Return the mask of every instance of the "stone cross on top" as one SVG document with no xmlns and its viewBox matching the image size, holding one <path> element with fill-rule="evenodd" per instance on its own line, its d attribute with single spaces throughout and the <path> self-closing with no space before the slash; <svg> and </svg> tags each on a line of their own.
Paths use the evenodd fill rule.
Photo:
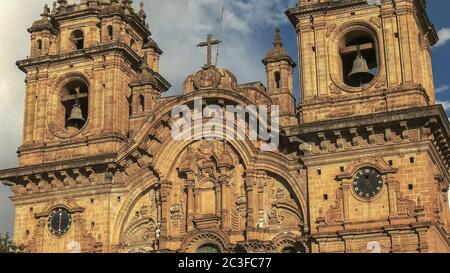
<svg viewBox="0 0 450 273">
<path fill-rule="evenodd" d="M 207 64 L 205 64 L 204 69 L 208 68 L 212 66 L 212 46 L 215 45 L 219 44 L 222 42 L 219 40 L 213 40 L 213 36 L 210 34 L 208 34 L 207 37 L 207 41 L 205 42 L 203 42 L 197 45 L 197 47 L 207 47 Z"/>
</svg>

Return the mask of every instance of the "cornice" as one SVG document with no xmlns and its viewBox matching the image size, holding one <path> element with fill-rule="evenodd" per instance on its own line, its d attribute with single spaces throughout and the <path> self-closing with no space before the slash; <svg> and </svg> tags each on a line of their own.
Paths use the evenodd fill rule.
<svg viewBox="0 0 450 273">
<path fill-rule="evenodd" d="M 97 46 L 91 47 L 80 50 L 75 51 L 66 53 L 62 53 L 54 55 L 48 55 L 43 57 L 33 58 L 18 61 L 16 64 L 20 70 L 21 70 L 26 74 L 29 67 L 34 67 L 42 65 L 46 65 L 58 63 L 80 59 L 87 59 L 98 54 L 103 54 L 109 52 L 117 52 L 121 53 L 136 66 L 140 65 L 141 59 L 138 54 L 133 51 L 127 44 L 120 42 L 111 43 Z"/>
<path fill-rule="evenodd" d="M 105 154 L 101 155 L 93 156 L 90 157 L 73 159 L 65 161 L 54 162 L 34 165 L 22 167 L 3 170 L 0 171 L 0 180 L 8 180 L 13 179 L 16 177 L 31 175 L 38 173 L 50 172 L 57 171 L 65 169 L 71 169 L 89 166 L 94 166 L 104 164 L 113 163 L 116 157 L 116 154 Z"/>
<path fill-rule="evenodd" d="M 354 11 L 363 8 L 370 8 L 366 0 L 342 0 L 340 1 L 332 1 L 322 2 L 315 4 L 310 4 L 297 6 L 297 7 L 288 9 L 285 13 L 293 25 L 299 28 L 299 19 L 323 15 L 339 13 L 350 11 Z M 402 14 L 414 13 L 417 17 L 420 25 L 424 33 L 428 36 L 431 45 L 434 45 L 439 39 L 435 28 L 428 16 L 426 10 L 426 0 L 414 0 L 414 8 L 410 8 L 406 7 L 398 9 L 393 7 L 395 13 Z M 382 0 L 382 5 L 391 3 L 391 0 Z M 381 12 L 382 14 L 386 12 L 382 8 Z"/>
<path fill-rule="evenodd" d="M 320 132 L 320 131 L 335 130 L 363 125 L 376 124 L 383 124 L 391 122 L 397 122 L 410 119 L 414 120 L 420 118 L 439 117 L 439 118 L 447 133 L 450 137 L 450 124 L 447 119 L 444 109 L 441 105 L 433 105 L 418 108 L 414 108 L 392 111 L 383 112 L 374 114 L 357 116 L 339 119 L 340 120 L 330 120 L 292 126 L 283 128 L 283 129 L 288 137 L 305 134 Z"/>
</svg>

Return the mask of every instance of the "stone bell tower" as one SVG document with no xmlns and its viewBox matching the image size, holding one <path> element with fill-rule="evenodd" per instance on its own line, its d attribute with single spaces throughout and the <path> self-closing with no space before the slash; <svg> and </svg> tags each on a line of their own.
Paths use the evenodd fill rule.
<svg viewBox="0 0 450 273">
<path fill-rule="evenodd" d="M 65 0 L 58 0 L 59 5 L 55 2 L 52 10 L 45 6 L 41 19 L 35 22 L 29 30 L 31 34 L 31 57 L 16 63 L 26 75 L 26 101 L 23 145 L 19 149 L 20 166 L 32 165 L 104 154 L 116 153 L 121 144 L 125 143 L 132 132 L 139 112 L 150 111 L 154 101 L 170 86 L 159 74 L 159 56 L 163 53 L 152 39 L 149 27 L 145 21 L 146 17 L 142 3 L 140 11 L 136 11 L 131 7 L 132 1 L 82 1 L 78 4 L 70 4 Z"/>
<path fill-rule="evenodd" d="M 287 126 L 296 124 L 297 120 L 295 116 L 296 111 L 295 106 L 295 98 L 293 92 L 293 70 L 296 66 L 295 62 L 291 58 L 288 53 L 283 47 L 280 30 L 277 26 L 275 32 L 275 36 L 272 50 L 271 48 L 262 62 L 266 66 L 268 94 L 274 102 L 275 104 L 280 106 L 280 122 L 282 126 Z"/>
<path fill-rule="evenodd" d="M 28 30 L 31 35 L 31 55 L 26 59 L 17 62 L 19 69 L 26 73 L 26 94 L 23 143 L 18 152 L 20 166 L 16 169 L 3 171 L 0 175 L 11 188 L 15 195 L 12 199 L 16 209 L 14 240 L 19 244 L 23 244 L 28 252 L 89 252 L 110 251 L 110 245 L 104 244 L 111 234 L 109 208 L 120 206 L 122 195 L 115 196 L 109 195 L 115 171 L 119 168 L 116 162 L 117 152 L 130 141 L 134 133 L 152 111 L 161 94 L 169 89 L 170 85 L 159 73 L 159 59 L 162 51 L 152 38 L 142 2 L 139 11 L 134 10 L 131 0 L 83 0 L 71 5 L 67 0 L 57 0 L 51 11 L 46 4 L 40 19 L 34 22 Z"/>
<path fill-rule="evenodd" d="M 448 119 L 442 107 L 435 104 L 430 47 L 435 44 L 438 38 L 426 12 L 426 1 L 412 0 L 381 1 L 349 0 L 319 1 L 301 0 L 297 6 L 286 12 L 296 29 L 298 42 L 301 101 L 298 111 L 300 125 L 285 129 L 293 144 L 298 144 L 308 186 L 312 252 L 450 252 L 450 223 L 447 194 L 450 182 L 448 169 L 450 157 Z"/>
<path fill-rule="evenodd" d="M 289 10 L 287 14 L 296 28 L 298 37 L 298 51 L 300 60 L 301 96 L 301 119 L 303 123 L 409 108 L 435 104 L 431 62 L 431 46 L 437 42 L 437 35 L 425 12 L 426 2 L 407 0 L 371 2 L 366 0 L 314 1 L 305 0 L 300 2 L 299 8 Z"/>
</svg>

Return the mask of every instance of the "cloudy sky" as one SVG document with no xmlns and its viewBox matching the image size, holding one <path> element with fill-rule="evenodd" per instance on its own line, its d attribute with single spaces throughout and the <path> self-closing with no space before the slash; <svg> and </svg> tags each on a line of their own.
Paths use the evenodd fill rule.
<svg viewBox="0 0 450 273">
<path fill-rule="evenodd" d="M 144 0 L 145 6 L 153 36 L 164 52 L 161 62 L 161 74 L 174 84 L 168 95 L 180 94 L 180 86 L 186 76 L 200 68 L 205 63 L 205 51 L 194 46 L 206 38 L 207 33 L 218 34 L 220 17 L 222 5 L 225 4 L 224 25 L 219 65 L 231 69 L 237 76 L 240 83 L 256 81 L 265 82 L 265 71 L 260 61 L 271 46 L 275 26 L 280 25 L 285 45 L 293 58 L 297 60 L 295 32 L 283 12 L 289 7 L 293 7 L 297 1 L 292 0 Z M 24 100 L 24 74 L 15 67 L 15 62 L 29 55 L 30 38 L 26 30 L 39 16 L 46 2 L 51 7 L 52 1 L 40 0 L 0 0 L 0 42 L 0 169 L 17 167 L 16 151 L 21 142 Z M 450 1 L 438 0 L 429 0 L 429 15 L 439 31 L 440 42 L 433 50 L 435 83 L 438 98 L 445 106 L 450 112 L 450 80 L 448 76 L 450 51 L 450 19 L 447 12 L 450 8 Z M 12 232 L 13 208 L 8 198 L 11 194 L 7 188 L 0 184 L 0 233 Z M 139 1 L 134 0 L 136 9 Z"/>
</svg>

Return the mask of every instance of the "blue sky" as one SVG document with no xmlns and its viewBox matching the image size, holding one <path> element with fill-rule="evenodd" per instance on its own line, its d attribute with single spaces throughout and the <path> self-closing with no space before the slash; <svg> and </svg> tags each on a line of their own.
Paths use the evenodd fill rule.
<svg viewBox="0 0 450 273">
<path fill-rule="evenodd" d="M 296 33 L 284 14 L 286 8 L 295 6 L 296 0 L 172 0 L 168 1 L 152 0 L 144 0 L 145 6 L 153 36 L 165 53 L 161 61 L 161 72 L 174 86 L 167 95 L 179 94 L 181 85 L 186 76 L 200 68 L 205 62 L 205 49 L 198 49 L 195 45 L 204 40 L 207 33 L 217 34 L 221 7 L 225 2 L 225 13 L 221 52 L 219 66 L 228 68 L 235 73 L 240 83 L 256 81 L 261 81 L 265 84 L 265 72 L 261 60 L 272 45 L 274 30 L 278 24 L 281 28 L 284 45 L 293 58 L 297 60 Z M 14 65 L 15 61 L 26 58 L 29 53 L 29 34 L 25 31 L 39 16 L 45 3 L 51 7 L 52 0 L 0 0 L 0 26 L 13 26 L 0 32 L 0 109 L 0 144 L 0 169 L 15 167 L 17 163 L 15 151 L 21 142 L 24 90 L 24 75 Z M 436 88 L 441 91 L 436 97 L 450 110 L 450 80 L 449 76 L 450 40 L 443 45 L 433 48 L 433 63 Z M 428 13 L 437 30 L 441 30 L 442 37 L 450 38 L 450 17 L 447 13 L 450 9 L 450 0 L 428 0 Z M 12 232 L 13 208 L 8 198 L 11 194 L 4 186 L 0 186 L 0 233 Z M 296 94 L 299 94 L 297 74 L 295 73 Z M 137 9 L 139 0 L 134 3 Z"/>
<path fill-rule="evenodd" d="M 450 41 L 447 41 L 444 45 L 433 48 L 433 70 L 436 89 L 440 92 L 436 95 L 438 100 L 443 103 L 448 114 L 450 109 L 448 101 L 450 100 L 450 70 L 449 72 L 450 64 L 449 65 L 450 57 Z M 448 13 L 450 9 L 450 1 L 444 0 L 430 0 L 429 3 L 429 15 L 436 28 L 443 33 L 442 29 L 447 29 L 446 33 L 450 32 L 450 17 Z M 445 39 L 441 39 L 442 42 Z"/>
</svg>

